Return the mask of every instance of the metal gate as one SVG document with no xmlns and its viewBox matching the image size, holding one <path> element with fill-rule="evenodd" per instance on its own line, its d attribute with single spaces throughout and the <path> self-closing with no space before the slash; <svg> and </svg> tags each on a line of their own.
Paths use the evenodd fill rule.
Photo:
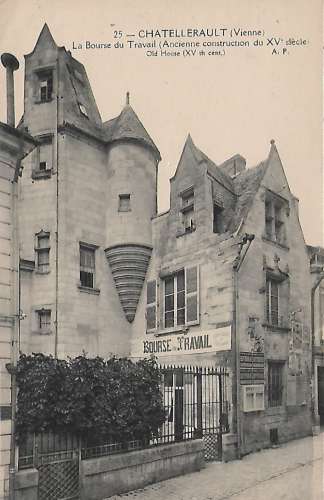
<svg viewBox="0 0 324 500">
<path fill-rule="evenodd" d="M 205 460 L 221 460 L 222 454 L 222 434 L 229 431 L 228 418 L 228 412 L 229 406 L 227 396 L 227 374 L 224 369 L 193 367 L 163 366 L 163 387 L 164 405 L 166 412 L 166 420 L 161 430 L 160 442 L 164 443 L 189 439 L 202 438 L 205 445 Z"/>
<path fill-rule="evenodd" d="M 38 490 L 38 500 L 79 500 L 79 473 L 80 453 L 79 443 L 76 437 L 66 434 L 56 434 L 48 432 L 36 435 L 31 435 L 27 436 L 26 441 L 20 448 L 20 454 L 19 469 L 33 466 L 38 469 L 39 473 Z"/>
</svg>

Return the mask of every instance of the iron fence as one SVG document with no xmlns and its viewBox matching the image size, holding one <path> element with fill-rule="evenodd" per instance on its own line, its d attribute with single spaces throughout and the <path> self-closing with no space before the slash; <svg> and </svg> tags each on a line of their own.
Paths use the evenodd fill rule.
<svg viewBox="0 0 324 500">
<path fill-rule="evenodd" d="M 72 460 L 78 450 L 81 459 L 93 458 L 187 440 L 200 438 L 204 439 L 206 451 L 205 455 L 206 459 L 216 459 L 221 457 L 222 435 L 230 430 L 228 416 L 229 408 L 227 388 L 228 372 L 223 368 L 215 368 L 171 365 L 169 366 L 160 366 L 162 373 L 161 389 L 165 414 L 165 420 L 157 434 L 143 440 L 136 440 L 124 442 L 95 443 L 96 446 L 80 442 L 75 436 L 68 434 L 55 434 L 51 432 L 27 436 L 25 442 L 19 446 L 19 468 L 37 467 L 53 462 Z"/>
</svg>

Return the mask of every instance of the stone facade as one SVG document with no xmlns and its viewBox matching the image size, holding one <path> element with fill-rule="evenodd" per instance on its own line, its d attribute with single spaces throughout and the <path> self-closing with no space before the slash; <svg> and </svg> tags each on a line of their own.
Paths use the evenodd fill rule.
<svg viewBox="0 0 324 500">
<path fill-rule="evenodd" d="M 12 427 L 11 423 L 12 409 L 12 371 L 9 367 L 14 367 L 17 360 L 17 346 L 19 331 L 19 317 L 18 276 L 19 261 L 18 250 L 17 203 L 17 185 L 20 159 L 35 146 L 32 138 L 22 134 L 11 126 L 0 122 L 0 498 L 4 498 L 8 494 L 9 484 L 9 469 Z"/>
<path fill-rule="evenodd" d="M 319 432 L 320 427 L 324 422 L 324 249 L 321 247 L 308 246 L 308 250 L 310 261 L 310 266 L 312 282 L 311 302 L 312 312 L 312 338 L 313 362 L 312 371 L 313 375 L 312 386 L 312 405 L 314 417 L 313 425 L 315 433 Z"/>
<path fill-rule="evenodd" d="M 37 140 L 38 146 L 23 162 L 24 169 L 19 188 L 21 308 L 26 316 L 20 327 L 20 349 L 25 352 L 40 351 L 62 357 L 76 355 L 84 351 L 91 355 L 129 355 L 134 359 L 155 354 L 162 363 L 227 367 L 229 374 L 229 420 L 232 435 L 226 439 L 242 453 L 311 432 L 311 280 L 308 255 L 298 217 L 297 201 L 290 190 L 276 146 L 272 140 L 268 157 L 256 167 L 246 168 L 246 160 L 238 154 L 218 166 L 200 151 L 189 135 L 171 184 L 170 210 L 157 215 L 157 173 L 160 153 L 128 102 L 118 117 L 106 122 L 101 120 L 84 67 L 63 47 L 58 47 L 45 24 L 33 52 L 26 56 L 25 79 L 25 110 L 18 129 L 28 131 Z"/>
</svg>

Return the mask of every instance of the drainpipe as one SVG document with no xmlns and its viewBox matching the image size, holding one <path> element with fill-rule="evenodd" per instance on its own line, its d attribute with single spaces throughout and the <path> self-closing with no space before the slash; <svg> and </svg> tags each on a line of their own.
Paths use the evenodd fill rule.
<svg viewBox="0 0 324 500">
<path fill-rule="evenodd" d="M 236 395 L 236 424 L 237 438 L 238 458 L 241 458 L 241 401 L 240 378 L 240 344 L 239 321 L 239 271 L 245 259 L 247 253 L 251 244 L 254 239 L 254 234 L 245 234 L 240 241 L 238 254 L 233 265 L 233 340 L 235 348 L 235 361 L 234 365 L 235 369 Z M 242 251 L 245 246 L 245 252 Z"/>
<path fill-rule="evenodd" d="M 55 140 L 56 160 L 55 164 L 56 168 L 56 220 L 55 243 L 55 309 L 55 329 L 54 352 L 54 357 L 57 358 L 58 354 L 58 301 L 59 279 L 58 272 L 59 274 L 59 262 L 58 258 L 59 246 L 59 173 L 58 169 L 59 161 L 58 129 L 59 115 L 59 84 L 60 86 L 59 77 L 59 57 L 57 57 L 56 62 L 56 123 Z"/>
<path fill-rule="evenodd" d="M 311 406 L 314 425 L 316 425 L 315 416 L 315 390 L 314 392 L 315 386 L 315 362 L 314 357 L 315 335 L 315 294 L 317 289 L 324 278 L 324 274 L 323 270 L 318 277 L 315 283 L 311 289 L 311 338 L 312 340 L 311 345 L 312 353 L 311 351 L 312 361 L 312 373 L 313 383 L 312 398 L 312 402 Z"/>
<path fill-rule="evenodd" d="M 17 224 L 17 181 L 16 175 L 12 182 L 12 246 L 12 276 L 11 283 L 12 287 L 11 300 L 11 307 L 13 323 L 12 326 L 11 349 L 11 356 L 10 363 L 6 367 L 11 376 L 11 424 L 10 447 L 9 482 L 9 500 L 15 500 L 15 495 L 14 487 L 16 470 L 16 447 L 15 432 L 16 410 L 16 403 L 17 391 L 16 378 L 18 351 L 18 334 L 20 317 L 19 312 L 19 276 L 19 254 Z M 7 108 L 7 124 L 14 128 L 15 124 L 14 89 L 14 78 L 13 74 L 19 67 L 19 63 L 17 59 L 14 55 L 7 53 L 3 53 L 1 57 L 1 61 L 6 70 L 6 86 Z M 23 142 L 21 138 L 20 149 L 16 165 L 16 171 L 18 170 L 22 156 Z"/>
</svg>

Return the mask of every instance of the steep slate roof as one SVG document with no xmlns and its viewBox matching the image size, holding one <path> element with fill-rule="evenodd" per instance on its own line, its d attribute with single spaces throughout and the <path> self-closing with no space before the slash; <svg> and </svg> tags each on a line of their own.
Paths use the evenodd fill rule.
<svg viewBox="0 0 324 500">
<path fill-rule="evenodd" d="M 123 139 L 134 139 L 144 143 L 154 150 L 160 160 L 160 155 L 159 151 L 143 125 L 135 112 L 131 106 L 128 103 L 123 109 L 119 116 L 103 123 L 104 133 L 105 139 L 107 142 L 111 142 Z"/>
<path fill-rule="evenodd" d="M 204 163 L 207 164 L 207 171 L 212 177 L 231 192 L 236 195 L 236 202 L 233 216 L 228 229 L 231 232 L 235 232 L 243 221 L 245 220 L 248 214 L 268 166 L 271 152 L 266 160 L 261 162 L 255 167 L 246 169 L 233 178 L 221 167 L 225 162 L 222 165 L 218 166 L 203 153 L 200 149 L 196 147 L 189 133 L 184 149 L 189 146 L 198 164 Z"/>
<path fill-rule="evenodd" d="M 203 163 L 207 165 L 207 170 L 211 176 L 221 184 L 232 192 L 234 192 L 234 186 L 231 177 L 225 173 L 204 153 L 195 145 L 190 134 L 188 134 L 183 150 L 181 158 L 187 148 L 190 150 L 198 165 L 199 164 Z M 174 178 L 177 173 L 177 169 L 174 175 Z M 181 160 L 180 158 L 179 165 L 180 164 Z"/>
<path fill-rule="evenodd" d="M 237 196 L 237 199 L 234 216 L 230 225 L 230 229 L 233 233 L 246 218 L 252 205 L 255 195 L 256 195 L 267 168 L 268 164 L 268 160 L 265 160 L 256 166 L 245 170 L 238 175 L 234 180 L 235 191 Z"/>
</svg>

